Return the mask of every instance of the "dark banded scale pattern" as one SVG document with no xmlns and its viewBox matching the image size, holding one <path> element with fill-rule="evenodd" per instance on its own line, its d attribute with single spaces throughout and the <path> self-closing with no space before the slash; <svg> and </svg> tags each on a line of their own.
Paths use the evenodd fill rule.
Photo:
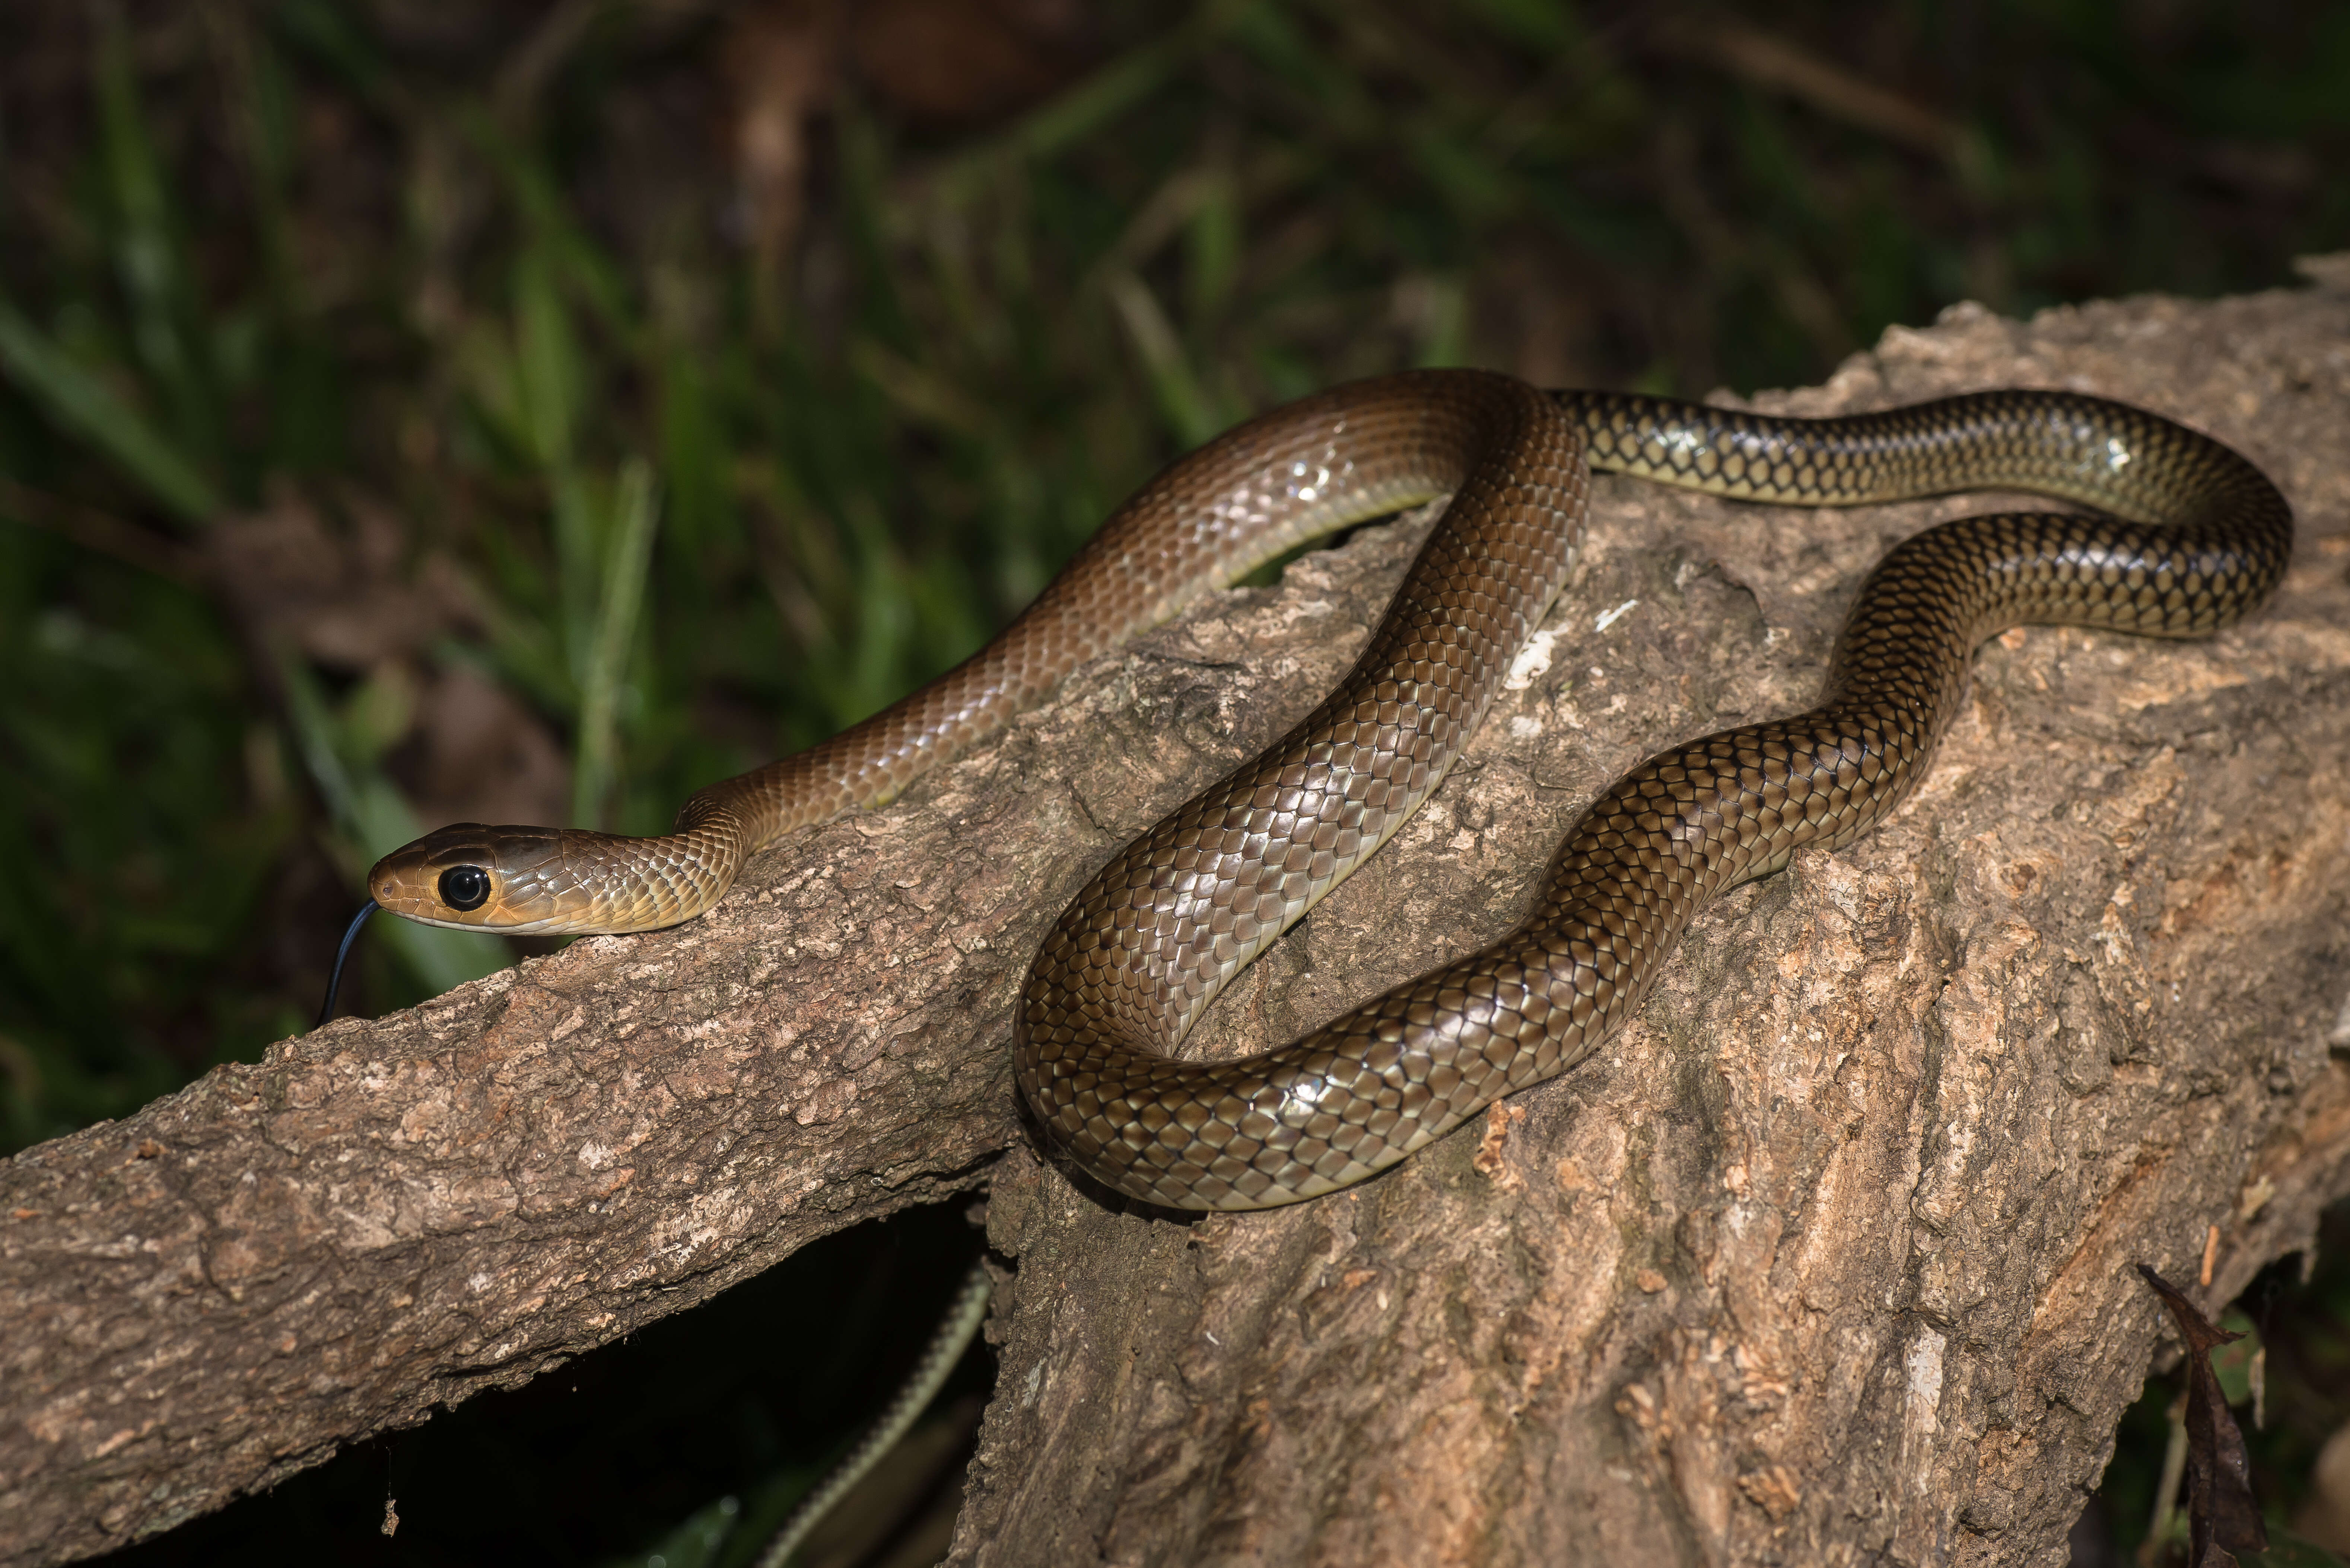
<svg viewBox="0 0 2350 1568">
<path fill-rule="evenodd" d="M 955 671 L 820 747 L 698 793 L 665 838 L 458 825 L 388 856 L 369 876 L 380 905 L 430 924 L 571 931 L 644 930 L 693 917 L 724 893 L 745 857 L 795 826 L 885 799 L 1038 699 L 1076 665 L 1308 538 L 1450 491 L 1453 498 L 1352 672 L 1294 732 L 1117 855 L 1065 910 L 1034 962 L 1014 1022 L 1015 1076 L 1048 1136 L 1091 1174 L 1131 1197 L 1180 1209 L 1263 1208 L 1320 1195 L 1382 1170 L 1494 1101 L 1586 1058 L 1641 1003 L 1696 909 L 1724 889 L 1778 869 L 1804 844 L 1846 845 L 1895 807 L 1919 778 L 1960 697 L 1974 647 L 2005 627 L 2038 621 L 2190 638 L 2230 625 L 2266 597 L 2284 571 L 2293 520 L 2275 487 L 2236 452 L 2151 413 L 2070 392 L 1993 391 L 1830 421 L 1778 419 L 1638 396 L 1534 390 L 1482 371 L 1416 372 L 1337 388 L 1253 420 L 1174 464 L 1128 503 L 998 640 Z M 1814 710 L 1672 747 L 1615 784 L 1569 833 L 1524 923 L 1484 950 L 1367 1002 L 1300 1040 L 1240 1062 L 1186 1064 L 1169 1055 L 1230 978 L 1395 833 L 1440 783 L 1573 566 L 1592 468 L 1778 504 L 1857 504 L 1983 488 L 2023 490 L 2097 508 L 2098 515 L 2028 512 L 1969 517 L 1930 528 L 1891 551 L 1862 587 Z M 442 903 L 437 878 L 458 864 L 489 871 L 493 896 L 472 911 Z"/>
<path fill-rule="evenodd" d="M 1603 394 L 1555 394 L 1586 434 L 1590 465 L 1759 501 L 1850 504 L 1983 487 L 2022 489 L 2096 505 L 2139 520 L 2033 513 L 1973 516 L 1931 528 L 1892 551 L 1866 582 L 1840 640 L 1820 706 L 1801 715 L 1710 735 L 1652 758 L 1608 791 L 1566 837 L 1527 920 L 1492 946 L 1377 998 L 1289 1045 L 1237 1062 L 1182 1064 L 1165 1055 L 1219 989 L 1273 933 L 1222 934 L 1309 805 L 1353 793 L 1336 769 L 1303 777 L 1295 764 L 1357 691 L 1404 684 L 1371 653 L 1301 731 L 1130 846 L 1074 901 L 1039 955 L 1024 994 L 1016 1050 L 1020 1084 L 1051 1134 L 1087 1171 L 1128 1195 L 1177 1209 L 1251 1209 L 1308 1199 L 1376 1174 L 1507 1095 L 1572 1067 L 1640 1006 L 1690 918 L 1716 894 L 1783 867 L 1800 846 L 1848 844 L 1894 807 L 1918 779 L 1960 698 L 1974 647 L 2015 623 L 2063 622 L 2167 636 L 2204 635 L 2237 618 L 2274 587 L 2290 549 L 2290 513 L 2267 479 L 2230 451 L 2139 410 L 2065 394 L 1991 393 L 1844 420 L 1806 423 Z"/>
</svg>

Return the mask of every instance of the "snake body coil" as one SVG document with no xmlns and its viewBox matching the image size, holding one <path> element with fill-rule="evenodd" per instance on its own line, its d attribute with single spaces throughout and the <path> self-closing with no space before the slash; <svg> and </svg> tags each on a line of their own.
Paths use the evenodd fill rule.
<svg viewBox="0 0 2350 1568">
<path fill-rule="evenodd" d="M 796 826 L 883 800 L 1040 698 L 1078 664 L 1311 537 L 1450 492 L 1453 498 L 1349 676 L 1287 736 L 1119 852 L 1064 911 L 1034 962 L 1015 1017 L 1015 1075 L 1044 1127 L 1086 1170 L 1129 1196 L 1179 1209 L 1264 1208 L 1326 1193 L 1387 1168 L 1497 1099 L 1582 1061 L 1638 1007 L 1694 913 L 1715 894 L 1782 867 L 1802 845 L 1850 843 L 1907 795 L 1957 706 L 1974 647 L 2011 625 L 2056 622 L 2179 638 L 2208 634 L 2240 618 L 2274 587 L 2291 550 L 2291 512 L 2267 477 L 2232 451 L 2151 413 L 2074 393 L 1989 392 L 1832 421 L 1776 419 L 1643 397 L 1537 390 L 1482 371 L 1416 372 L 1346 386 L 1263 415 L 1175 463 L 1128 504 L 993 644 L 924 690 L 815 749 L 697 793 L 664 838 L 461 824 L 379 862 L 369 889 L 380 906 L 436 925 L 573 931 L 642 930 L 691 918 L 717 900 L 748 856 Z M 1440 782 L 1573 566 L 1593 470 L 1624 472 L 1739 499 L 1811 505 L 1866 504 L 1978 488 L 2019 489 L 2097 507 L 2100 515 L 2012 512 L 1946 522 L 1897 546 L 1863 585 L 1814 709 L 1672 747 L 1616 784 L 1568 834 L 1528 919 L 1494 944 L 1372 1000 L 1286 1046 L 1235 1062 L 1186 1063 L 1169 1055 L 1229 979 L 1394 834 Z"/>
</svg>

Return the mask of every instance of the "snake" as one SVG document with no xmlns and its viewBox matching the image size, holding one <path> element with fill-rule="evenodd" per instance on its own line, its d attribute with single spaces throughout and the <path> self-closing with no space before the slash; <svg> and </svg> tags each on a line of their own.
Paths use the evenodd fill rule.
<svg viewBox="0 0 2350 1568">
<path fill-rule="evenodd" d="M 1032 961 L 1012 1023 L 1014 1080 L 1046 1142 L 1108 1191 L 1165 1210 L 1253 1210 L 1318 1197 L 1379 1174 L 1499 1100 L 1585 1061 L 1647 1001 L 1681 934 L 1710 899 L 1783 867 L 1802 847 L 1846 846 L 1895 809 L 1918 783 L 1961 701 L 1977 646 L 2018 624 L 2061 624 L 2169 638 L 2201 638 L 2241 620 L 2275 588 L 2292 551 L 2291 508 L 2258 466 L 2217 441 L 2140 408 L 2067 390 L 1988 390 L 1833 419 L 1776 417 L 1639 394 L 1543 389 L 1493 371 L 1407 371 L 1329 389 L 1252 419 L 1175 462 L 1128 500 L 995 639 L 961 666 L 823 743 L 693 794 L 665 836 L 461 823 L 387 855 L 369 873 L 370 904 L 431 925 L 536 932 L 630 933 L 691 920 L 723 897 L 748 858 L 797 827 L 883 803 L 1045 697 L 1076 668 L 1305 544 L 1371 519 L 1451 497 L 1349 673 L 1289 732 L 1117 852 L 1064 909 Z M 1571 576 L 1588 521 L 1594 472 L 1622 473 L 1740 501 L 1815 507 L 1876 504 L 1979 489 L 2026 492 L 2086 510 L 1992 512 L 1937 524 L 1894 545 L 1861 583 L 1813 708 L 1672 745 L 1621 777 L 1568 830 L 1515 929 L 1279 1046 L 1236 1060 L 1191 1061 L 1175 1053 L 1231 979 L 1399 831 L 1440 784 Z"/>
</svg>

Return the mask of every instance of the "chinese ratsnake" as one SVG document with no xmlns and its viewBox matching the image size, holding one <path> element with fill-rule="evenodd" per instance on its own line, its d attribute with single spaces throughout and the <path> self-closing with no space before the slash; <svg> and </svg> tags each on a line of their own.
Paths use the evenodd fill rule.
<svg viewBox="0 0 2350 1568">
<path fill-rule="evenodd" d="M 2185 638 L 2228 627 L 2265 598 L 2284 571 L 2293 526 L 2286 503 L 2262 472 L 2227 447 L 2137 408 L 2067 392 L 1992 391 L 1820 421 L 1773 418 L 1635 395 L 1541 391 L 1495 373 L 1425 370 L 1346 385 L 1259 416 L 1174 463 L 1126 504 L 1001 636 L 962 666 L 820 746 L 698 792 L 666 837 L 460 824 L 385 857 L 369 877 L 376 905 L 428 924 L 546 932 L 632 932 L 689 920 L 723 895 L 747 858 L 794 827 L 884 801 L 1042 698 L 1074 668 L 1313 537 L 1449 493 L 1453 497 L 1350 674 L 1291 732 L 1118 853 L 1068 905 L 1032 963 L 1014 1024 L 1017 1080 L 1046 1131 L 1091 1175 L 1130 1197 L 1180 1209 L 1263 1208 L 1328 1193 L 1390 1166 L 1497 1099 L 1581 1062 L 1639 1006 L 1694 912 L 1720 892 L 1782 867 L 1804 844 L 1846 845 L 1890 811 L 1918 781 L 1957 707 L 1975 646 L 2017 623 L 2060 623 Z M 1595 469 L 1776 504 L 1847 505 L 1989 487 L 2032 492 L 2097 508 L 2097 514 L 2004 513 L 1941 523 L 1892 549 L 1860 588 L 1815 708 L 1669 748 L 1613 785 L 1567 835 L 1528 918 L 1492 944 L 1366 1002 L 1298 1040 L 1243 1060 L 1191 1064 L 1169 1055 L 1229 979 L 1391 836 L 1440 784 L 1573 567 Z"/>
</svg>

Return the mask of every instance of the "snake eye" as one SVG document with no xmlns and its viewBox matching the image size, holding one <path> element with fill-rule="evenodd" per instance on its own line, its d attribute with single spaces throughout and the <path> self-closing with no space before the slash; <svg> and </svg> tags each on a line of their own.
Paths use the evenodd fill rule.
<svg viewBox="0 0 2350 1568">
<path fill-rule="evenodd" d="M 478 908 L 487 900 L 491 890 L 490 877 L 481 867 L 463 864 L 445 871 L 439 879 L 438 889 L 442 901 L 452 909 L 469 911 Z"/>
</svg>

